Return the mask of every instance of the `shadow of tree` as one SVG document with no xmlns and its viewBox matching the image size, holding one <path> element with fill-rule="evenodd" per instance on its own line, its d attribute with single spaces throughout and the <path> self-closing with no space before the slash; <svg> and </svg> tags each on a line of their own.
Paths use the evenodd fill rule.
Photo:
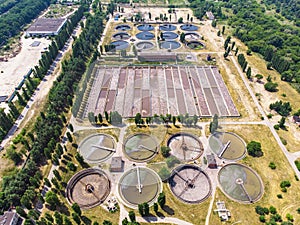
<svg viewBox="0 0 300 225">
<path fill-rule="evenodd" d="M 88 218 L 86 216 L 82 216 L 81 219 L 82 220 L 84 224 L 89 225 L 93 224 L 92 223 L 92 221 Z"/>
<path fill-rule="evenodd" d="M 166 204 L 163 208 L 164 211 L 169 215 L 174 215 L 174 210 L 167 205 Z"/>
</svg>

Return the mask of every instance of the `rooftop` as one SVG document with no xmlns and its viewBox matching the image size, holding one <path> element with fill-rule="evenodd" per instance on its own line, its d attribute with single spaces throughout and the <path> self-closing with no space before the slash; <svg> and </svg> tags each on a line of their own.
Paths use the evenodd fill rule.
<svg viewBox="0 0 300 225">
<path fill-rule="evenodd" d="M 62 25 L 66 22 L 67 19 L 65 18 L 38 18 L 27 30 L 27 32 L 58 32 L 58 31 Z"/>
</svg>

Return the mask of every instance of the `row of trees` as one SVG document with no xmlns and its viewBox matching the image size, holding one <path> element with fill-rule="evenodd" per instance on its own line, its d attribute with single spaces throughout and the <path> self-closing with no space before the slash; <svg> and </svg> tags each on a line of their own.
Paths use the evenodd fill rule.
<svg viewBox="0 0 300 225">
<path fill-rule="evenodd" d="M 55 38 L 49 47 L 49 50 L 42 54 L 42 58 L 39 61 L 38 65 L 33 69 L 34 77 L 33 79 L 29 74 L 25 82 L 25 89 L 23 86 L 22 90 L 16 90 L 17 99 L 20 106 L 25 107 L 30 98 L 34 92 L 39 83 L 43 79 L 57 55 L 59 50 L 63 48 L 64 44 L 70 36 L 74 28 L 79 21 L 82 17 L 84 12 L 87 10 L 87 6 L 80 6 L 70 19 L 67 24 L 62 30 Z M 0 141 L 2 141 L 5 136 L 11 128 L 14 122 L 20 114 L 19 110 L 15 106 L 13 102 L 9 102 L 9 109 L 10 107 L 9 114 L 5 113 L 3 109 L 0 109 L 0 118 L 3 118 L 3 120 L 0 120 Z"/>
<path fill-rule="evenodd" d="M 173 116 L 170 114 L 163 115 L 161 114 L 160 116 L 156 114 L 155 113 L 153 117 L 150 116 L 145 118 L 142 118 L 142 115 L 139 113 L 138 112 L 135 116 L 134 121 L 136 125 L 141 125 L 148 124 L 146 125 L 152 124 L 154 123 L 159 124 L 163 123 L 167 125 L 170 123 L 171 123 L 175 126 L 176 126 L 176 122 L 178 122 L 187 126 L 191 126 L 192 124 L 196 125 L 198 121 L 198 116 L 196 115 L 192 116 L 192 117 L 187 113 L 184 115 L 181 114 L 177 116 Z"/>
<path fill-rule="evenodd" d="M 32 131 L 34 140 L 30 142 L 30 156 L 24 168 L 13 175 L 3 177 L 2 189 L 0 203 L 0 207 L 1 211 L 5 210 L 9 207 L 23 205 L 21 200 L 29 190 L 33 187 L 34 189 L 39 187 L 40 182 L 38 174 L 40 174 L 39 167 L 45 160 L 47 155 L 51 155 L 51 159 L 58 156 L 61 149 L 58 147 L 56 152 L 54 152 L 56 143 L 60 141 L 60 136 L 63 128 L 67 121 L 64 114 L 71 105 L 74 92 L 77 84 L 85 70 L 86 66 L 85 61 L 87 61 L 91 56 L 98 43 L 98 39 L 90 42 L 88 41 L 94 39 L 91 37 L 98 36 L 103 30 L 103 19 L 104 15 L 100 13 L 96 13 L 92 16 L 87 16 L 86 26 L 79 37 L 76 41 L 89 46 L 83 54 L 72 54 L 70 58 L 62 62 L 62 71 L 50 91 L 47 106 L 37 119 L 34 125 L 34 131 Z M 35 196 L 29 195 L 31 202 L 37 197 Z M 83 7 L 88 10 L 88 5 Z M 79 47 L 78 50 L 82 51 Z M 31 179 L 36 178 L 36 180 Z"/>
<path fill-rule="evenodd" d="M 122 116 L 116 111 L 109 112 L 105 111 L 104 114 L 106 122 L 111 124 L 114 125 L 118 125 L 122 124 Z M 94 112 L 89 112 L 88 115 L 89 122 L 92 124 L 98 124 L 98 123 L 102 124 L 104 122 L 102 114 L 100 113 L 96 116 L 95 117 Z"/>
</svg>

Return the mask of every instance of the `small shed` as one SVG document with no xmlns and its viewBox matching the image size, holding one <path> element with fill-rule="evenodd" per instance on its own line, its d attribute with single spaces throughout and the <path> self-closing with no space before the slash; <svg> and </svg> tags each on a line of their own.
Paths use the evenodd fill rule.
<svg viewBox="0 0 300 225">
<path fill-rule="evenodd" d="M 123 172 L 124 170 L 124 160 L 123 162 L 122 157 L 113 157 L 111 161 L 110 170 L 110 172 Z"/>
<path fill-rule="evenodd" d="M 221 220 L 224 221 L 228 221 L 228 220 L 231 216 L 231 214 L 229 210 L 227 209 L 226 208 L 224 201 L 217 201 L 216 203 L 217 209 L 213 211 L 218 212 L 218 214 Z"/>
<path fill-rule="evenodd" d="M 216 169 L 217 167 L 217 163 L 214 155 L 212 153 L 211 155 L 207 155 L 207 159 L 208 167 L 211 169 Z"/>
</svg>

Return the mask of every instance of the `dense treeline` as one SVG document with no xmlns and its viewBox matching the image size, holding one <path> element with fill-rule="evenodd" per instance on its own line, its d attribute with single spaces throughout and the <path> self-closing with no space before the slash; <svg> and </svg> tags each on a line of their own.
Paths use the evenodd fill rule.
<svg viewBox="0 0 300 225">
<path fill-rule="evenodd" d="M 14 1 L 7 0 L 9 1 L 5 1 L 0 4 L 0 14 L 2 14 L 6 12 L 11 8 L 17 4 L 20 0 L 12 0 Z"/>
<path fill-rule="evenodd" d="M 39 13 L 45 9 L 50 5 L 51 0 L 23 0 L 14 5 L 12 8 L 10 8 L 8 12 L 0 16 L 0 46 L 6 44 L 9 38 L 18 34 L 21 30 L 24 25 L 30 23 L 32 19 L 36 18 Z"/>
<path fill-rule="evenodd" d="M 49 47 L 49 50 L 43 53 L 38 65 L 35 66 L 34 73 L 35 78 L 32 79 L 29 75 L 27 78 L 27 80 L 25 83 L 26 88 L 22 87 L 22 96 L 19 92 L 19 90 L 16 90 L 16 94 L 18 99 L 18 102 L 21 106 L 25 107 L 28 101 L 41 80 L 43 79 L 57 55 L 59 50 L 62 49 L 65 43 L 71 35 L 73 30 L 76 25 L 80 20 L 82 18 L 83 14 L 88 8 L 81 5 L 76 12 L 75 12 L 67 23 L 67 24 L 55 38 Z M 14 122 L 18 117 L 20 113 L 12 101 L 9 105 L 9 113 L 5 113 L 3 109 L 0 109 L 0 118 L 4 118 L 0 120 L 0 143 L 11 128 Z"/>
<path fill-rule="evenodd" d="M 221 8 L 211 1 L 199 0 L 188 0 L 190 3 L 190 7 L 193 9 L 195 17 L 199 19 L 200 19 L 204 16 L 207 11 L 211 11 L 216 15 L 220 17 L 222 17 L 222 13 Z"/>
<path fill-rule="evenodd" d="M 233 14 L 228 20 L 229 24 L 234 28 L 234 35 L 246 43 L 253 52 L 258 52 L 263 56 L 265 60 L 269 62 L 273 68 L 277 70 L 282 76 L 282 80 L 293 82 L 300 83 L 300 30 L 299 28 L 287 25 L 280 25 L 275 18 L 264 14 L 264 9 L 254 1 L 247 1 L 247 2 L 235 0 L 229 0 L 224 6 L 232 10 Z"/>
<path fill-rule="evenodd" d="M 300 26 L 300 4 L 299 0 L 263 0 L 262 2 L 266 4 L 268 8 L 271 6 L 275 6 L 275 9 L 277 13 L 281 13 L 281 15 L 290 20 L 294 20 L 297 26 Z"/>
<path fill-rule="evenodd" d="M 276 69 L 281 75 L 282 80 L 293 83 L 293 85 L 300 93 L 300 30 L 298 27 L 290 25 L 282 25 L 275 19 L 273 15 L 265 15 L 265 8 L 263 7 L 254 0 L 245 1 L 235 0 L 223 0 L 223 2 L 216 2 L 214 7 L 211 7 L 212 11 L 220 12 L 219 11 L 220 6 L 227 8 L 230 15 L 228 19 L 228 24 L 235 29 L 234 30 L 233 34 L 246 44 L 250 50 L 261 54 L 267 62 L 267 67 Z M 196 14 L 198 10 L 198 6 L 205 4 L 202 0 L 189 0 Z M 215 13 L 215 16 L 220 19 L 226 17 L 221 13 Z"/>
<path fill-rule="evenodd" d="M 21 205 L 25 206 L 24 202 L 31 204 L 36 197 L 31 191 L 40 186 L 41 180 L 40 172 L 38 166 L 46 159 L 50 157 L 55 164 L 60 156 L 62 147 L 55 143 L 60 142 L 60 137 L 64 124 L 67 122 L 64 115 L 65 111 L 70 108 L 75 88 L 86 68 L 85 62 L 90 58 L 99 40 L 100 34 L 103 30 L 103 14 L 98 12 L 91 16 L 87 16 L 86 24 L 84 29 L 73 45 L 78 45 L 75 52 L 71 55 L 70 59 L 66 60 L 62 63 L 62 72 L 53 86 L 50 91 L 47 107 L 40 115 L 35 123 L 33 134 L 31 137 L 29 148 L 30 156 L 26 164 L 25 168 L 12 175 L 3 177 L 2 193 L 0 191 L 0 209 L 2 212 L 11 206 L 17 206 Z M 83 48 L 83 46 L 90 46 L 87 48 Z M 89 8 L 86 5 L 85 9 Z"/>
</svg>

